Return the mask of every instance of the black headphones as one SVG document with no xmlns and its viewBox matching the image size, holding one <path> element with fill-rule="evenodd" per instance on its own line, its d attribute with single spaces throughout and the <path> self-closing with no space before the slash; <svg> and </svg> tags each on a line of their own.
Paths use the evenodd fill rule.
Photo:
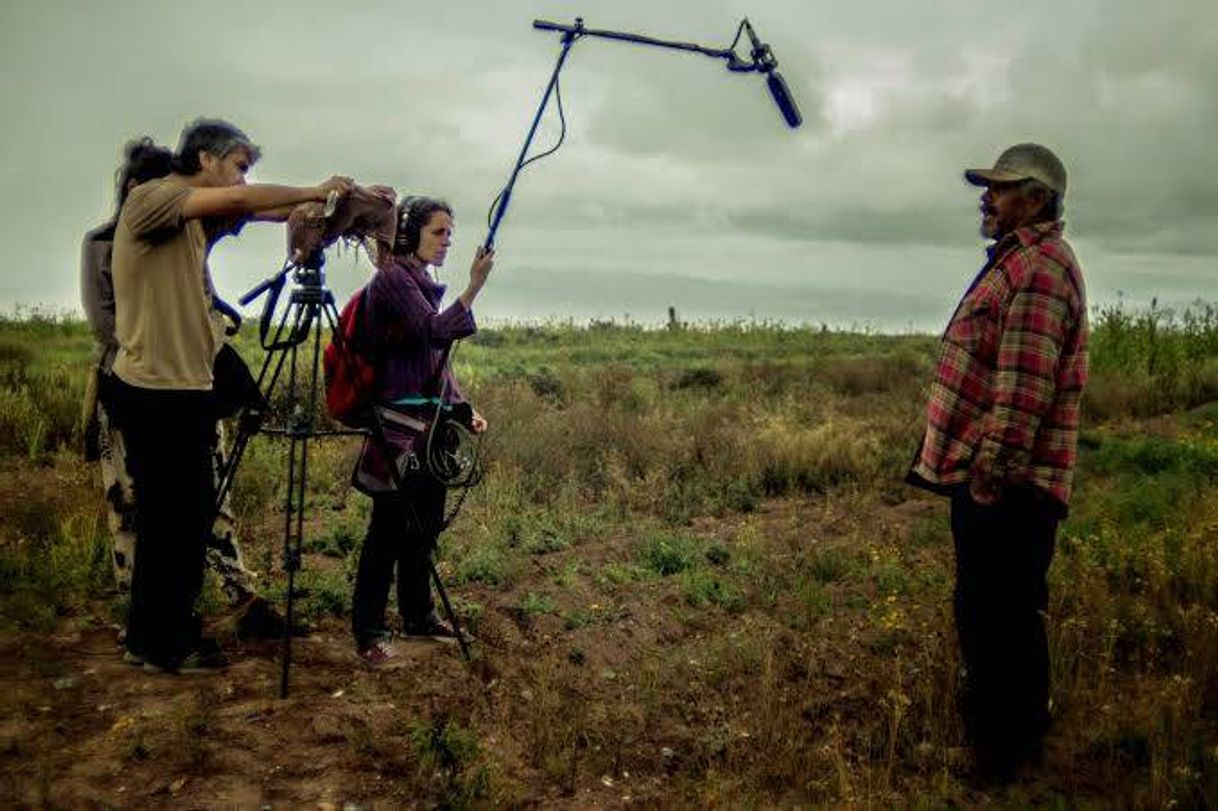
<svg viewBox="0 0 1218 811">
<path fill-rule="evenodd" d="M 415 209 L 421 201 L 427 199 L 423 196 L 413 195 L 409 195 L 404 197 L 399 205 L 401 211 L 397 224 L 397 233 L 399 236 L 395 241 L 400 239 L 412 217 Z"/>
</svg>

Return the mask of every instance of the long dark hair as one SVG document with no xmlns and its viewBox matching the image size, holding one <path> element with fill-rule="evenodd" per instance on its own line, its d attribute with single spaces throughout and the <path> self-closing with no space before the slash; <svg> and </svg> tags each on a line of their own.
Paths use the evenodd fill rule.
<svg viewBox="0 0 1218 811">
<path fill-rule="evenodd" d="M 397 206 L 397 227 L 393 249 L 395 255 L 408 256 L 414 253 L 420 245 L 422 228 L 427 224 L 434 213 L 441 211 L 453 217 L 453 211 L 449 203 L 441 199 L 421 196 L 409 196 L 402 199 Z"/>
<path fill-rule="evenodd" d="M 154 179 L 164 177 L 171 173 L 173 156 L 170 150 L 156 144 L 149 136 L 142 136 L 128 141 L 122 149 L 123 161 L 115 172 L 116 203 L 112 221 L 116 223 L 122 207 L 129 193 L 132 182 L 136 185 Z"/>
</svg>

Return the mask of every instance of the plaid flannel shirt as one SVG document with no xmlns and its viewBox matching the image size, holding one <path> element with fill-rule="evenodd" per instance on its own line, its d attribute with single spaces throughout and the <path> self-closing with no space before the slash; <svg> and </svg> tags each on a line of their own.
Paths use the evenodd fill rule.
<svg viewBox="0 0 1218 811">
<path fill-rule="evenodd" d="M 1062 223 L 1053 221 L 1017 229 L 989 249 L 990 258 L 960 302 L 945 331 L 927 407 L 927 427 L 908 481 L 942 493 L 973 481 L 985 492 L 999 494 L 1012 487 L 1030 484 L 1065 508 L 1070 498 L 1078 435 L 1079 405 L 1088 367 L 1085 291 L 1079 266 L 1069 245 L 1062 238 Z"/>
</svg>

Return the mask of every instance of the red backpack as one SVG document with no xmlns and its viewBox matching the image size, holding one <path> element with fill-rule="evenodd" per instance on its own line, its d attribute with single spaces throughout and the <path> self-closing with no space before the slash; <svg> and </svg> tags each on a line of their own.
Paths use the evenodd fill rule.
<svg viewBox="0 0 1218 811">
<path fill-rule="evenodd" d="M 367 287 L 362 287 L 354 293 L 340 313 L 336 332 L 341 334 L 341 347 L 333 334 L 323 353 L 323 370 L 327 411 L 331 417 L 344 425 L 357 428 L 366 426 L 375 391 L 376 371 L 371 355 L 371 343 L 365 332 L 365 302 Z"/>
</svg>

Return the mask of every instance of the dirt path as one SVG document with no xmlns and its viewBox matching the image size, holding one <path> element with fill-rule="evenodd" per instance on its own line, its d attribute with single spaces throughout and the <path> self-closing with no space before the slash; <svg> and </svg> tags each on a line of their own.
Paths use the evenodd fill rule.
<svg viewBox="0 0 1218 811">
<path fill-rule="evenodd" d="M 227 641 L 230 668 L 210 676 L 151 675 L 121 662 L 115 627 L 99 621 L 107 605 L 89 605 L 60 622 L 54 634 L 8 632 L 0 636 L 0 796 L 20 807 L 320 808 L 514 806 L 569 808 L 732 804 L 740 796 L 781 803 L 812 797 L 908 799 L 921 782 L 929 785 L 959 769 L 961 755 L 941 743 L 909 743 L 910 753 L 871 751 L 896 707 L 927 702 L 948 718 L 947 684 L 916 685 L 952 647 L 943 622 L 946 581 L 936 581 L 910 606 L 889 605 L 868 580 L 829 570 L 812 596 L 765 592 L 775 573 L 825 551 L 826 566 L 871 566 L 938 508 L 935 501 L 915 501 L 893 506 L 857 497 L 842 500 L 798 499 L 765 502 L 756 514 L 697 519 L 690 531 L 747 560 L 747 538 L 764 545 L 765 561 L 749 571 L 749 608 L 693 607 L 673 577 L 607 585 L 600 576 L 608 564 L 630 560 L 631 537 L 619 537 L 534 557 L 509 590 L 469 584 L 453 591 L 481 605 L 473 665 L 463 663 L 455 645 L 427 641 L 405 644 L 400 668 L 371 671 L 353 655 L 345 622 L 331 617 L 294 644 L 290 697 L 279 699 L 280 647 L 276 641 Z M 559 595 L 562 611 L 522 611 L 522 596 L 540 589 Z M 931 573 L 944 569 L 943 550 L 929 547 L 906 556 Z M 862 775 L 849 765 L 871 759 L 882 765 Z M 59 498 L 55 484 L 43 482 L 48 498 Z M 806 626 L 777 618 L 807 616 Z"/>
</svg>

